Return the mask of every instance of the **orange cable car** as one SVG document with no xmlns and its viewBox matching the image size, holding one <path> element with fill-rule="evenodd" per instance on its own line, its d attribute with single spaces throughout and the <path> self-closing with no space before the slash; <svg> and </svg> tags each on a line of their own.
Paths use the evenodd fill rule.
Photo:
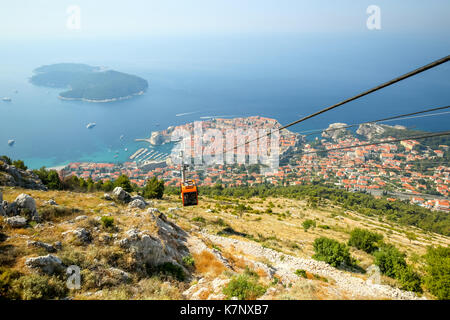
<svg viewBox="0 0 450 320">
<path fill-rule="evenodd" d="M 181 188 L 181 194 L 182 198 L 183 206 L 189 206 L 198 205 L 198 191 L 197 186 L 195 180 L 187 180 L 182 183 Z"/>
</svg>

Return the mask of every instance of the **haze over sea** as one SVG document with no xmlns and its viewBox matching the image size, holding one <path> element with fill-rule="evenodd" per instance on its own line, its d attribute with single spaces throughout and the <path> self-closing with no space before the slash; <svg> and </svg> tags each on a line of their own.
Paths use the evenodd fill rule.
<svg viewBox="0 0 450 320">
<path fill-rule="evenodd" d="M 148 147 L 147 143 L 134 141 L 134 139 L 148 137 L 152 131 L 161 130 L 170 126 L 203 119 L 208 116 L 248 116 L 257 115 L 274 118 L 284 124 L 346 98 L 446 55 L 450 52 L 450 38 L 368 32 L 336 34 L 307 34 L 184 36 L 86 39 L 80 40 L 45 40 L 23 41 L 8 39 L 2 42 L 0 53 L 0 97 L 12 97 L 12 102 L 0 102 L 0 155 L 5 154 L 15 159 L 23 159 L 30 168 L 50 167 L 78 161 L 123 162 L 140 147 Z M 398 114 L 447 105 L 450 100 L 450 64 L 447 63 L 415 77 L 291 128 L 294 132 L 323 128 L 334 122 L 356 123 Z M 118 71 L 134 74 L 144 78 L 150 83 L 146 94 L 129 100 L 110 103 L 94 103 L 58 100 L 57 95 L 61 90 L 33 86 L 28 81 L 33 69 L 43 65 L 62 62 L 73 62 L 108 67 Z M 449 130 L 450 115 L 399 121 L 395 123 L 430 131 Z M 86 129 L 86 125 L 92 121 L 98 125 L 93 129 Z M 17 140 L 13 147 L 8 147 L 8 139 Z"/>
</svg>

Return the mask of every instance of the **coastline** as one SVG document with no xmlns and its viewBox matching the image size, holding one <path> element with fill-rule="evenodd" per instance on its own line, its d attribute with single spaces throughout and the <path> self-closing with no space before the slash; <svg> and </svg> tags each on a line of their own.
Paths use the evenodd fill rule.
<svg viewBox="0 0 450 320">
<path fill-rule="evenodd" d="M 133 98 L 133 97 L 142 95 L 146 92 L 144 91 L 140 91 L 136 93 L 134 93 L 132 94 L 127 96 L 109 99 L 101 99 L 103 100 L 97 99 L 75 98 L 71 98 L 63 97 L 59 95 L 58 96 L 59 99 L 69 101 L 81 101 L 95 103 L 105 103 L 119 101 L 123 100 L 127 100 Z"/>
</svg>

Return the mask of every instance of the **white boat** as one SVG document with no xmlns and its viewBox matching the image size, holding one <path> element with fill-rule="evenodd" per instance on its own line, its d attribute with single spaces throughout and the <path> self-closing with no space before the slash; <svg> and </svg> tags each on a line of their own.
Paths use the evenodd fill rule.
<svg viewBox="0 0 450 320">
<path fill-rule="evenodd" d="M 9 146 L 13 146 L 15 142 L 15 140 L 14 140 L 10 139 L 12 140 L 8 140 L 8 144 Z"/>
<path fill-rule="evenodd" d="M 2 100 L 6 102 L 10 102 L 13 100 L 9 97 L 3 97 Z"/>
<path fill-rule="evenodd" d="M 86 127 L 87 129 L 91 129 L 95 127 L 96 125 L 96 123 L 89 123 Z"/>
</svg>

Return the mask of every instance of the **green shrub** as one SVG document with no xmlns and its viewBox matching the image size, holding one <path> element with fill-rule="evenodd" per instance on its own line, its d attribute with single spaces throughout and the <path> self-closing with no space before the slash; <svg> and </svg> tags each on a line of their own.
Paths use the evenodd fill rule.
<svg viewBox="0 0 450 320">
<path fill-rule="evenodd" d="M 193 267 L 195 265 L 195 261 L 191 254 L 184 256 L 182 260 L 183 261 L 183 265 L 186 267 Z"/>
<path fill-rule="evenodd" d="M 383 239 L 383 236 L 377 233 L 372 232 L 368 230 L 356 228 L 351 232 L 348 245 L 355 247 L 368 253 L 372 252 L 378 248 L 377 244 Z"/>
<path fill-rule="evenodd" d="M 112 217 L 106 216 L 102 216 L 100 221 L 102 225 L 105 229 L 110 229 L 114 227 L 114 218 Z"/>
<path fill-rule="evenodd" d="M 42 275 L 31 274 L 21 277 L 13 282 L 14 289 L 23 300 L 49 299 L 53 299 L 62 298 L 66 296 L 68 292 L 65 282 L 61 280 L 54 276 L 53 277 Z"/>
<path fill-rule="evenodd" d="M 395 279 L 397 279 L 402 287 L 402 289 L 416 292 L 421 294 L 423 291 L 421 287 L 422 281 L 420 277 L 411 267 L 407 265 L 405 258 L 405 254 L 401 252 L 393 245 L 383 244 L 379 251 L 374 252 L 375 260 L 375 264 L 379 267 L 381 272 L 386 275 Z"/>
<path fill-rule="evenodd" d="M 295 272 L 295 274 L 304 278 L 308 278 L 307 277 L 306 271 L 301 269 L 297 269 Z"/>
<path fill-rule="evenodd" d="M 426 262 L 426 269 L 425 284 L 429 291 L 439 299 L 444 300 L 450 300 L 450 247 L 442 247 L 440 246 L 436 248 L 428 248 L 427 253 L 424 257 Z"/>
<path fill-rule="evenodd" d="M 350 255 L 348 247 L 344 244 L 338 242 L 338 241 L 324 237 L 320 237 L 315 240 L 313 245 L 315 253 L 312 257 L 317 260 L 323 261 L 335 267 L 339 267 L 343 264 L 350 266 L 354 264 L 353 260 Z"/>
<path fill-rule="evenodd" d="M 304 229 L 304 231 L 306 231 L 310 228 L 312 227 L 316 227 L 316 222 L 314 220 L 308 219 L 309 220 L 305 220 L 302 224 L 302 225 Z"/>
<path fill-rule="evenodd" d="M 156 270 L 159 274 L 172 277 L 180 281 L 184 281 L 186 279 L 186 275 L 183 270 L 180 266 L 169 262 L 164 263 L 157 266 Z"/>
<path fill-rule="evenodd" d="M 20 160 L 16 160 L 12 162 L 12 165 L 19 169 L 23 170 L 27 170 L 28 168 L 24 163 L 24 161 Z"/>
<path fill-rule="evenodd" d="M 198 216 L 193 218 L 190 220 L 194 222 L 198 222 L 204 224 L 206 223 L 206 222 L 205 218 L 201 217 L 202 216 Z"/>
<path fill-rule="evenodd" d="M 401 289 L 411 291 L 418 293 L 422 293 L 423 291 L 421 287 L 422 281 L 419 275 L 409 266 L 405 267 L 406 268 L 401 269 L 399 276 L 398 274 L 398 279 L 401 285 Z"/>
<path fill-rule="evenodd" d="M 241 300 L 253 300 L 261 296 L 266 292 L 266 288 L 262 285 L 258 283 L 258 278 L 256 277 L 245 274 L 241 274 L 243 275 L 236 276 L 232 278 L 228 285 L 224 287 L 223 292 L 227 297 L 229 299 L 233 297 L 236 297 Z"/>
<path fill-rule="evenodd" d="M 20 273 L 13 271 L 9 269 L 0 269 L 0 300 L 7 299 L 16 299 L 19 297 L 15 291 L 13 289 L 13 281 L 20 277 Z"/>
<path fill-rule="evenodd" d="M 398 278 L 401 272 L 407 265 L 405 259 L 405 254 L 401 252 L 393 245 L 386 244 L 381 247 L 379 251 L 374 252 L 375 260 L 375 264 L 379 267 L 381 272 L 386 275 L 393 278 Z"/>
</svg>

